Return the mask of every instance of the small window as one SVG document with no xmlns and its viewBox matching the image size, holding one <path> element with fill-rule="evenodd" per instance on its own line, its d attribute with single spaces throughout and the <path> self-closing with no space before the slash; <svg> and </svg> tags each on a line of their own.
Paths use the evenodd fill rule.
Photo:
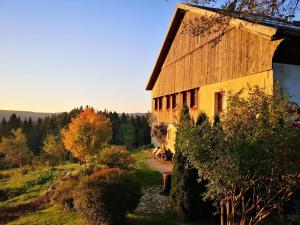
<svg viewBox="0 0 300 225">
<path fill-rule="evenodd" d="M 156 97 L 154 100 L 154 106 L 156 112 L 158 109 L 158 99 Z"/>
<path fill-rule="evenodd" d="M 169 110 L 170 110 L 171 106 L 170 96 L 168 94 L 166 97 L 166 109 Z"/>
<path fill-rule="evenodd" d="M 217 114 L 221 113 L 225 111 L 225 94 L 222 90 L 222 92 L 216 92 L 215 95 L 215 113 Z"/>
<path fill-rule="evenodd" d="M 192 89 L 190 92 L 190 108 L 196 108 L 197 106 L 198 90 L 196 89 Z"/>
<path fill-rule="evenodd" d="M 159 110 L 162 110 L 163 104 L 163 97 L 159 97 L 158 100 L 158 106 Z"/>
<path fill-rule="evenodd" d="M 172 97 L 172 109 L 176 109 L 177 107 L 177 94 L 173 94 Z"/>
<path fill-rule="evenodd" d="M 185 92 L 182 92 L 182 100 L 183 106 L 187 105 L 187 92 L 183 91 Z"/>
</svg>

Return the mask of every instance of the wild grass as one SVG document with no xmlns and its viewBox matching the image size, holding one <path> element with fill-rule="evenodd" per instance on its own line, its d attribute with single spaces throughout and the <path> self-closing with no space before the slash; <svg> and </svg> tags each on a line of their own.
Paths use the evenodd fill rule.
<svg viewBox="0 0 300 225">
<path fill-rule="evenodd" d="M 46 209 L 38 211 L 32 214 L 24 216 L 15 221 L 9 223 L 6 225 L 80 225 L 84 224 L 84 222 L 82 218 L 75 212 L 65 211 L 61 210 L 54 206 L 53 206 Z"/>
</svg>

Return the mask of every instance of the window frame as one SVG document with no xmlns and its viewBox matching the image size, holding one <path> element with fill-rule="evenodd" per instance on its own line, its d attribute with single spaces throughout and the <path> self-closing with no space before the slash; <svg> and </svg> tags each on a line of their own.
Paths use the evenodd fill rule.
<svg viewBox="0 0 300 225">
<path fill-rule="evenodd" d="M 170 95 L 167 95 L 166 98 L 166 110 L 170 111 L 169 110 L 171 109 L 171 100 Z"/>
<path fill-rule="evenodd" d="M 177 99 L 177 94 L 175 93 L 176 94 L 172 94 L 171 97 L 171 106 L 172 110 L 176 110 L 178 106 Z"/>
<path fill-rule="evenodd" d="M 163 97 L 159 97 L 158 100 L 158 111 L 162 111 L 163 109 Z"/>
<path fill-rule="evenodd" d="M 192 89 L 189 91 L 190 97 L 190 104 L 189 104 L 191 109 L 197 109 L 198 107 L 198 88 L 194 88 L 196 89 Z"/>
<path fill-rule="evenodd" d="M 224 113 L 225 113 L 225 91 L 221 91 L 223 90 L 216 92 L 215 93 L 215 114 L 218 115 Z"/>
<path fill-rule="evenodd" d="M 158 111 L 158 98 L 154 98 L 154 110 L 157 111 Z"/>
<path fill-rule="evenodd" d="M 182 97 L 182 106 L 187 106 L 188 105 L 187 100 L 187 91 L 183 91 L 182 93 L 181 91 Z"/>
</svg>

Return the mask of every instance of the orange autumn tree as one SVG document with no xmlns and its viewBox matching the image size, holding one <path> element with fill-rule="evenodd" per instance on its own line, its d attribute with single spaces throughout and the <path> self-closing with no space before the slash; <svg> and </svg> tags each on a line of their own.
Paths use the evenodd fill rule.
<svg viewBox="0 0 300 225">
<path fill-rule="evenodd" d="M 97 114 L 92 108 L 87 108 L 82 112 L 80 113 L 78 117 L 72 119 L 67 128 L 63 128 L 61 131 L 63 139 L 64 144 L 67 150 L 71 152 L 72 156 L 79 159 L 84 162 L 88 161 L 91 157 L 96 155 L 105 147 L 112 136 L 111 122 L 107 117 L 101 114 Z"/>
</svg>

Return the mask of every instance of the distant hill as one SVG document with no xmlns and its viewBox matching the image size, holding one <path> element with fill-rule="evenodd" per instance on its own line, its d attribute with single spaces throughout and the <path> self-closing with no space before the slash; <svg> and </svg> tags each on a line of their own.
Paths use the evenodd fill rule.
<svg viewBox="0 0 300 225">
<path fill-rule="evenodd" d="M 23 120 L 26 118 L 28 119 L 30 116 L 34 122 L 35 121 L 39 118 L 45 118 L 46 116 L 50 116 L 59 113 L 42 113 L 38 112 L 22 111 L 4 110 L 0 110 L 0 120 L 1 122 L 4 117 L 7 121 L 13 113 L 14 113 Z"/>
<path fill-rule="evenodd" d="M 49 113 L 39 112 L 23 111 L 5 110 L 0 110 L 0 123 L 4 117 L 7 121 L 14 112 L 19 118 L 20 116 L 21 120 L 24 120 L 26 118 L 28 119 L 30 116 L 32 120 L 35 121 L 39 118 L 44 118 L 48 116 L 53 116 L 51 115 L 59 114 L 59 112 L 57 113 Z M 128 115 L 133 116 L 145 116 L 148 114 L 146 113 L 128 113 Z M 119 114 L 121 114 L 120 112 Z"/>
</svg>

